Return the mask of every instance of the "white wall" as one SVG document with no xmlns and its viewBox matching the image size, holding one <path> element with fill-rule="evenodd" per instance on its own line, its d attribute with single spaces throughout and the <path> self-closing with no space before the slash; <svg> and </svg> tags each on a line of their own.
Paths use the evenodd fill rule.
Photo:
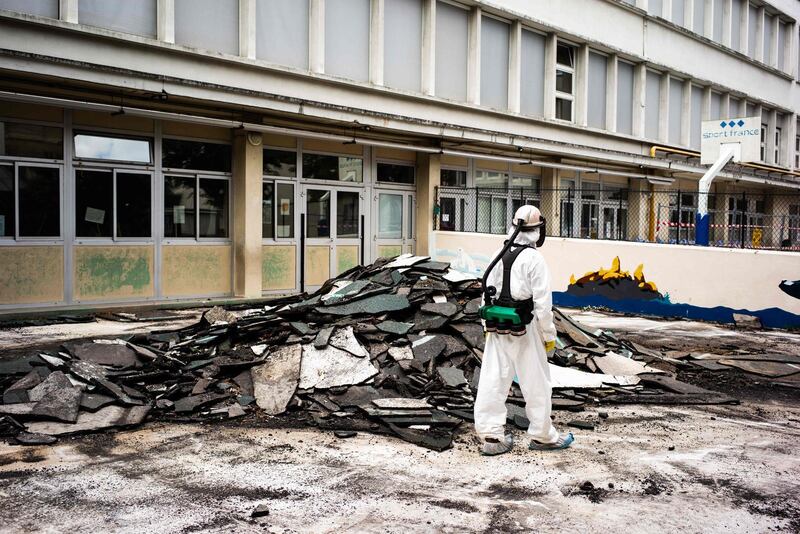
<svg viewBox="0 0 800 534">
<path fill-rule="evenodd" d="M 575 239 L 548 237 L 541 251 L 547 261 L 551 274 L 553 292 L 566 291 L 572 274 L 578 279 L 587 272 L 610 267 L 614 257 L 619 256 L 622 270 L 633 272 L 639 264 L 644 264 L 645 279 L 654 282 L 662 294 L 668 294 L 672 303 L 682 303 L 708 308 L 719 306 L 756 311 L 776 307 L 791 313 L 800 314 L 800 301 L 781 291 L 778 286 L 783 279 L 795 280 L 800 277 L 800 254 L 788 252 L 744 250 L 657 244 Z M 493 255 L 502 246 L 503 236 L 483 234 L 450 232 L 435 232 L 432 247 L 434 260 L 453 262 L 455 267 L 471 266 L 479 273 L 487 266 Z"/>
</svg>

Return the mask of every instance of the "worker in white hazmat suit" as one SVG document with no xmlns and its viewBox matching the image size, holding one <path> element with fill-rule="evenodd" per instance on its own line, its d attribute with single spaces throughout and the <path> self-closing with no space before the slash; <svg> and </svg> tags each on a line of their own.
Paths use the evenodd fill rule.
<svg viewBox="0 0 800 534">
<path fill-rule="evenodd" d="M 530 424 L 527 431 L 532 439 L 529 448 L 535 450 L 550 450 L 568 448 L 574 439 L 571 433 L 559 434 L 551 422 L 551 386 L 547 355 L 555 350 L 556 331 L 553 320 L 549 269 L 537 247 L 537 240 L 541 246 L 540 232 L 544 232 L 544 221 L 537 207 L 526 205 L 518 209 L 514 216 L 514 222 L 509 232 L 509 240 L 513 235 L 519 220 L 525 222 L 513 243 L 524 247 L 520 252 L 515 245 L 508 253 L 519 252 L 510 264 L 510 293 L 515 301 L 533 300 L 532 321 L 514 335 L 492 331 L 488 333 L 481 367 L 477 397 L 474 406 L 475 429 L 483 442 L 482 455 L 497 455 L 510 451 L 513 446 L 512 435 L 504 433 L 507 414 L 505 402 L 515 375 L 526 402 L 525 411 Z M 501 287 L 503 283 L 505 259 L 496 264 L 487 275 L 487 286 Z"/>
</svg>

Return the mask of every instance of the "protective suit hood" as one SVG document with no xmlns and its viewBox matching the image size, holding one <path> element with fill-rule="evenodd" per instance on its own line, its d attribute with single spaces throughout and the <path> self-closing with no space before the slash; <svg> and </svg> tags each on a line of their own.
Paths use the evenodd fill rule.
<svg viewBox="0 0 800 534">
<path fill-rule="evenodd" d="M 544 243 L 544 235 L 546 222 L 540 211 L 537 207 L 530 205 L 523 205 L 515 213 L 506 238 L 511 239 L 516 229 L 517 221 L 523 221 L 523 231 L 519 232 L 514 242 L 522 245 L 526 245 L 538 248 Z"/>
</svg>

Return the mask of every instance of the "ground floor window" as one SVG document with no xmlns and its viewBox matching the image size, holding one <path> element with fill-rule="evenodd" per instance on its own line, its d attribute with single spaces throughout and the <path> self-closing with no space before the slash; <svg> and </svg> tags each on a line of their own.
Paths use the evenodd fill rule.
<svg viewBox="0 0 800 534">
<path fill-rule="evenodd" d="M 169 238 L 229 238 L 229 181 L 227 177 L 202 177 L 195 175 L 166 175 L 164 181 L 164 237 Z"/>
<path fill-rule="evenodd" d="M 61 234 L 61 191 L 60 168 L 17 163 L 0 163 L 0 237 L 19 238 L 59 238 Z"/>
<path fill-rule="evenodd" d="M 467 170 L 450 169 L 442 168 L 440 171 L 440 181 L 442 186 L 455 187 L 466 187 L 467 177 Z"/>
<path fill-rule="evenodd" d="M 152 238 L 151 225 L 151 214 L 152 196 L 151 191 L 152 175 L 148 173 L 108 169 L 77 169 L 75 173 L 75 204 L 76 238 Z"/>
</svg>

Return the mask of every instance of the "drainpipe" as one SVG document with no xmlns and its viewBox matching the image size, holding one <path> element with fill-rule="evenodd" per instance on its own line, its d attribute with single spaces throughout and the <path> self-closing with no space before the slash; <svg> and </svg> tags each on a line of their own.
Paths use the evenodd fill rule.
<svg viewBox="0 0 800 534">
<path fill-rule="evenodd" d="M 720 147 L 720 156 L 704 175 L 699 182 L 698 208 L 696 218 L 696 245 L 709 246 L 709 234 L 710 222 L 708 212 L 708 195 L 712 181 L 720 173 L 727 163 L 734 159 L 740 159 L 740 155 L 739 150 L 740 146 L 737 142 L 736 144 L 722 144 Z"/>
</svg>

